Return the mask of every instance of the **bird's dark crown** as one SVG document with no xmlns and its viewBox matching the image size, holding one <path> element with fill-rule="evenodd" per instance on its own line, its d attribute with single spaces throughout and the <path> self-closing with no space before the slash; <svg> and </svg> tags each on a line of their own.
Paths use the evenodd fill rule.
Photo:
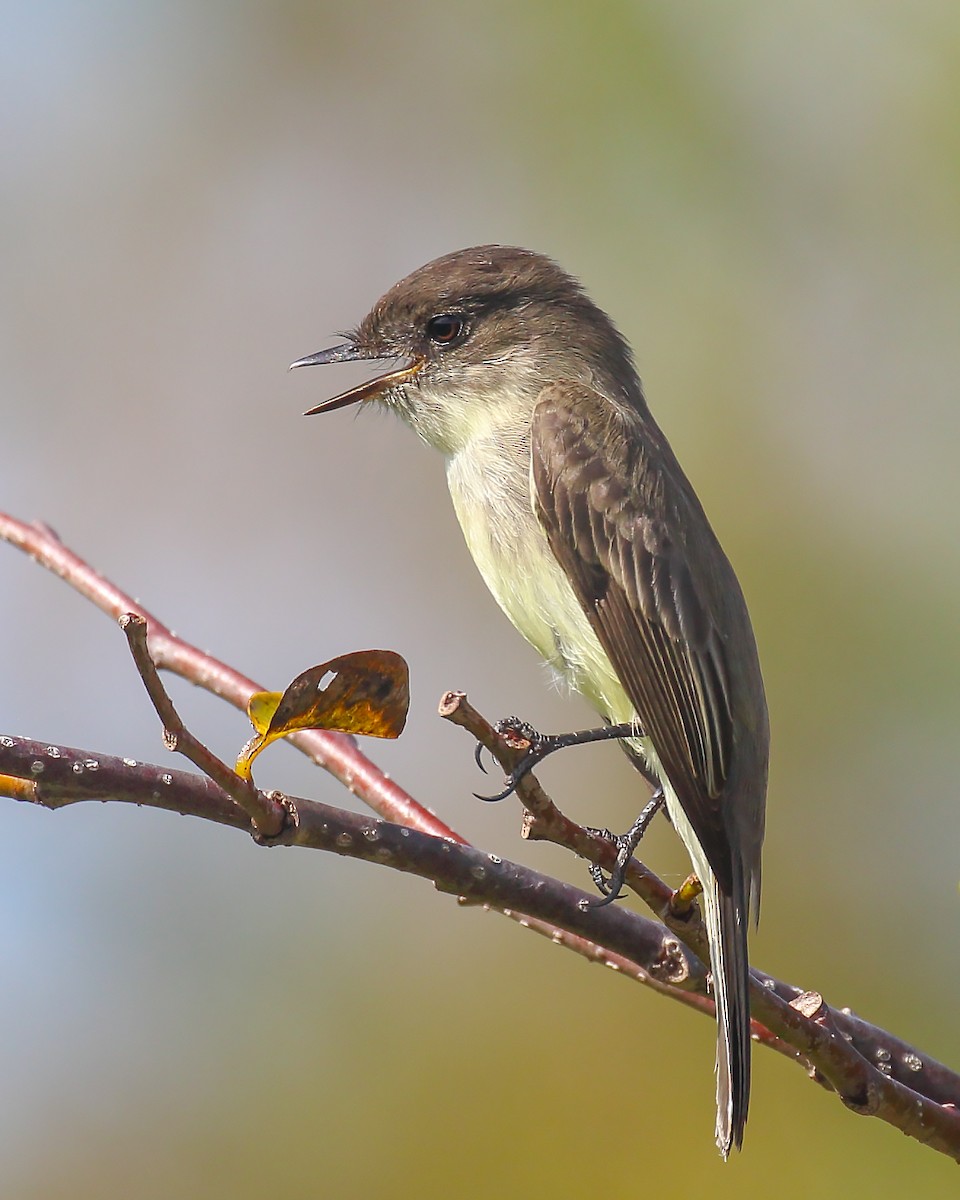
<svg viewBox="0 0 960 1200">
<path fill-rule="evenodd" d="M 522 248 L 488 245 L 453 252 L 424 265 L 389 289 L 350 336 L 356 347 L 371 356 L 423 358 L 426 367 L 503 361 L 523 348 L 557 362 L 566 358 L 577 365 L 577 375 L 585 372 L 609 393 L 635 404 L 643 403 L 630 349 L 608 316 L 588 298 L 580 284 L 547 257 Z"/>
</svg>

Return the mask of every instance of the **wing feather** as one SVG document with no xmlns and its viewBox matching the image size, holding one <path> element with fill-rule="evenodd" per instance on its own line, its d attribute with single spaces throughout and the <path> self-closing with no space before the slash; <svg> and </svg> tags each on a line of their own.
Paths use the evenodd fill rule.
<svg viewBox="0 0 960 1200">
<path fill-rule="evenodd" d="M 711 617 L 711 578 L 698 572 L 679 541 L 700 515 L 683 511 L 690 498 L 666 468 L 659 431 L 654 435 L 639 413 L 616 406 L 586 386 L 555 383 L 543 391 L 534 414 L 531 432 L 532 487 L 535 508 L 550 545 L 605 650 L 720 881 L 729 880 L 731 850 L 720 803 L 729 773 L 734 739 L 728 664 L 723 640 Z"/>
</svg>

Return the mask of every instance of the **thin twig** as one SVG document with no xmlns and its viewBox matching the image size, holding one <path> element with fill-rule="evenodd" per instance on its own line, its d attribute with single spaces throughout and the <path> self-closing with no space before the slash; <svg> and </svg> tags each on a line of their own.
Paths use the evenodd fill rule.
<svg viewBox="0 0 960 1200">
<path fill-rule="evenodd" d="M 546 793 L 532 772 L 528 772 L 517 782 L 516 794 L 529 816 L 523 823 L 523 836 L 529 840 L 546 840 L 569 849 L 584 859 L 609 869 L 615 867 L 617 850 L 612 840 L 580 825 L 566 816 Z M 526 753 L 515 748 L 477 711 L 462 691 L 447 691 L 440 700 L 439 715 L 444 719 L 466 730 L 492 755 L 509 775 Z M 640 861 L 634 858 L 629 865 L 626 882 L 661 919 L 673 896 L 673 891 Z"/>
<path fill-rule="evenodd" d="M 568 849 L 579 856 L 610 871 L 616 866 L 618 848 L 612 839 L 579 824 L 567 817 L 544 790 L 531 771 L 518 781 L 515 791 L 525 810 L 521 835 L 530 840 L 544 840 Z M 633 856 L 629 863 L 624 881 L 668 929 L 704 961 L 708 961 L 709 948 L 702 916 L 697 905 L 685 900 L 682 905 L 677 903 L 677 893 L 639 859 Z M 439 716 L 468 731 L 499 763 L 509 775 L 526 752 L 513 747 L 469 701 L 464 692 L 448 690 L 439 701 Z"/>
<path fill-rule="evenodd" d="M 181 753 L 234 800 L 252 821 L 254 834 L 263 838 L 274 838 L 280 833 L 286 823 L 286 809 L 258 789 L 251 781 L 241 777 L 214 754 L 187 729 L 163 685 L 150 654 L 147 638 L 147 621 L 136 613 L 124 613 L 118 621 L 125 635 L 135 664 L 163 727 L 163 742 L 168 750 Z"/>
</svg>

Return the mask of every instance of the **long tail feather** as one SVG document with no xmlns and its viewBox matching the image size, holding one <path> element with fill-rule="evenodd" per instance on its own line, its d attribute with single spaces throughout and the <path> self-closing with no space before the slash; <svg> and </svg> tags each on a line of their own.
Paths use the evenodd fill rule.
<svg viewBox="0 0 960 1200">
<path fill-rule="evenodd" d="M 742 877 L 738 871 L 735 875 L 735 895 L 722 895 L 711 872 L 708 880 L 702 880 L 705 915 L 708 933 L 718 1028 L 717 1061 L 717 1109 L 716 1140 L 723 1157 L 727 1158 L 733 1146 L 741 1147 L 749 1103 L 751 1046 L 750 1037 L 749 966 L 747 954 L 747 907 Z"/>
</svg>

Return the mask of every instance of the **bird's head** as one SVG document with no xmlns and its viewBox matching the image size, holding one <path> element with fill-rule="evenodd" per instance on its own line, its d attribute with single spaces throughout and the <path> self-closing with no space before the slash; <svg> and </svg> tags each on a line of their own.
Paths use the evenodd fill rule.
<svg viewBox="0 0 960 1200">
<path fill-rule="evenodd" d="M 608 317 L 585 294 L 579 283 L 546 257 L 524 249 L 491 245 L 458 251 L 430 262 L 391 287 L 344 343 L 296 361 L 293 367 L 365 360 L 400 362 L 397 367 L 310 410 L 307 416 L 374 399 L 394 410 L 426 441 L 448 454 L 454 454 L 474 437 L 502 426 L 528 420 L 540 390 L 550 382 L 573 381 L 601 389 L 610 399 L 636 405 L 643 403 L 629 348 Z"/>
</svg>

